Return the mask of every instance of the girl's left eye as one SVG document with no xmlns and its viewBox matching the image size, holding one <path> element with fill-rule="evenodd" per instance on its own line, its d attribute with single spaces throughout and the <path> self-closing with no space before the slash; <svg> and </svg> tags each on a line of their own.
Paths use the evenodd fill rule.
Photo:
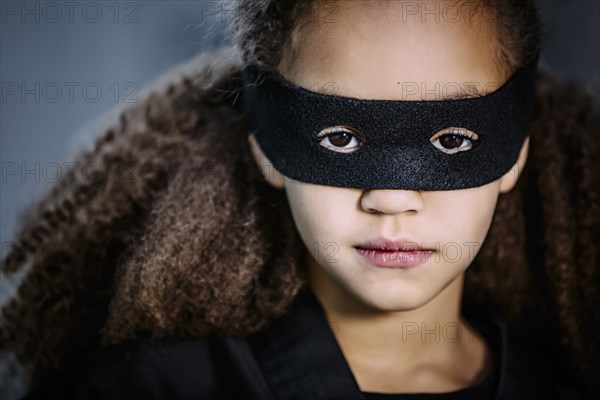
<svg viewBox="0 0 600 400">
<path fill-rule="evenodd" d="M 356 130 L 352 128 L 344 126 L 338 126 L 334 127 L 326 128 L 319 132 L 317 136 L 323 136 L 323 138 L 320 142 L 321 145 L 332 150 L 339 152 L 352 152 L 358 149 L 364 143 L 364 138 L 362 134 Z"/>
<path fill-rule="evenodd" d="M 478 140 L 478 135 L 472 131 L 462 128 L 447 128 L 433 135 L 430 141 L 437 148 L 447 154 L 451 154 L 471 149 L 475 141 Z"/>
</svg>

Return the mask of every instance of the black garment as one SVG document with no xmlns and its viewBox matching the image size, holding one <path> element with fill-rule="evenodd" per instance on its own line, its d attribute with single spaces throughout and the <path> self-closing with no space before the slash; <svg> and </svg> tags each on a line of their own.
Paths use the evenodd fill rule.
<svg viewBox="0 0 600 400">
<path fill-rule="evenodd" d="M 205 338 L 166 338 L 152 342 L 112 346 L 93 353 L 77 364 L 50 380 L 38 390 L 29 394 L 23 400 L 47 399 L 184 399 L 329 400 L 358 400 L 364 398 L 338 344 L 320 303 L 310 289 L 305 289 L 296 299 L 291 310 L 259 333 L 245 339 L 225 336 L 213 336 Z M 478 323 L 477 327 L 499 352 L 495 357 L 498 375 L 493 387 L 493 399 L 511 400 L 528 399 L 586 399 L 552 381 L 546 381 L 538 371 L 518 362 L 509 345 L 504 327 L 495 317 L 486 318 L 483 312 L 470 311 L 471 320 Z"/>
</svg>

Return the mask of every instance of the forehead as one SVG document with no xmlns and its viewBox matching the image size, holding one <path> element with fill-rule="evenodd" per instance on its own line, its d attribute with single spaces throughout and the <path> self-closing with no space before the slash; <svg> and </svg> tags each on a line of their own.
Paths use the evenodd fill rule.
<svg viewBox="0 0 600 400">
<path fill-rule="evenodd" d="M 451 97 L 461 91 L 487 93 L 496 90 L 506 79 L 497 67 L 498 46 L 493 25 L 484 12 L 458 8 L 453 17 L 444 16 L 439 5 L 437 15 L 434 6 L 426 3 L 450 3 L 454 2 L 352 1 L 337 1 L 328 6 L 326 13 L 317 6 L 310 26 L 306 29 L 296 57 L 285 74 L 287 79 L 301 86 L 318 91 L 333 91 L 340 95 L 368 99 L 428 100 Z M 422 4 L 417 12 L 407 13 L 407 3 Z"/>
</svg>

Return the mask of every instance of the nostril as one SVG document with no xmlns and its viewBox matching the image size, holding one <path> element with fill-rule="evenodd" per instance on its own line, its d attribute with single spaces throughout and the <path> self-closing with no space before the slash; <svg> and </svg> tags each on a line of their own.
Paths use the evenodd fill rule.
<svg viewBox="0 0 600 400">
<path fill-rule="evenodd" d="M 360 203 L 362 210 L 372 214 L 386 214 L 390 215 L 399 214 L 407 214 L 412 215 L 417 213 L 422 210 L 424 206 L 424 202 L 420 191 L 397 189 L 370 189 L 364 191 L 361 198 Z"/>
</svg>

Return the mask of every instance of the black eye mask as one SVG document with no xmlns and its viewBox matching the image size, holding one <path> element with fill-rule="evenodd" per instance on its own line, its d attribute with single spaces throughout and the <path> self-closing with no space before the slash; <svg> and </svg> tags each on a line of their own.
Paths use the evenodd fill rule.
<svg viewBox="0 0 600 400">
<path fill-rule="evenodd" d="M 496 91 L 479 97 L 456 99 L 415 101 L 359 99 L 315 92 L 293 84 L 276 73 L 250 66 L 244 69 L 244 109 L 247 126 L 255 135 L 260 146 L 275 168 L 285 176 L 303 182 L 331 186 L 366 189 L 453 190 L 480 186 L 496 180 L 509 171 L 517 160 L 521 146 L 530 126 L 533 108 L 536 60 L 520 69 Z M 465 134 L 476 135 L 477 140 L 452 136 Z"/>
</svg>

